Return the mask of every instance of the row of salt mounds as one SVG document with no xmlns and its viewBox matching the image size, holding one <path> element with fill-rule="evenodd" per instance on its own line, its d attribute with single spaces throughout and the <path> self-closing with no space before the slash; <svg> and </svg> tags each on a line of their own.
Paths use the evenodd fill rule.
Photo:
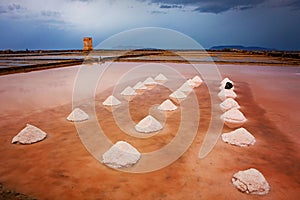
<svg viewBox="0 0 300 200">
<path fill-rule="evenodd" d="M 154 80 L 159 84 L 163 84 L 169 80 L 164 76 L 164 75 L 160 73 L 160 74 L 155 77 Z"/>
<path fill-rule="evenodd" d="M 168 99 L 166 100 L 161 104 L 158 106 L 158 109 L 164 111 L 172 111 L 177 109 L 177 106 L 170 100 Z"/>
<path fill-rule="evenodd" d="M 254 145 L 256 141 L 254 136 L 244 128 L 241 128 L 237 129 L 228 133 L 226 133 L 222 134 L 222 140 L 227 143 L 238 146 L 243 147 L 247 146 Z"/>
<path fill-rule="evenodd" d="M 135 126 L 135 130 L 142 133 L 150 133 L 158 131 L 162 129 L 163 127 L 161 123 L 156 119 L 153 116 L 149 115 L 144 118 L 137 124 Z"/>
<path fill-rule="evenodd" d="M 41 141 L 45 139 L 47 135 L 45 132 L 38 128 L 32 125 L 28 124 L 27 124 L 25 128 L 20 131 L 12 140 L 12 143 L 29 144 L 35 143 Z"/>
<path fill-rule="evenodd" d="M 108 97 L 102 104 L 106 106 L 116 106 L 121 104 L 121 103 L 117 98 L 112 95 Z"/>
<path fill-rule="evenodd" d="M 89 118 L 88 114 L 84 112 L 84 111 L 79 108 L 75 108 L 69 115 L 67 118 L 68 121 L 78 122 L 88 120 Z"/>
<path fill-rule="evenodd" d="M 113 168 L 117 169 L 115 168 L 129 167 L 137 163 L 141 156 L 141 154 L 138 150 L 128 143 L 123 141 L 118 141 L 117 143 L 113 145 L 110 149 L 103 154 L 101 162 L 109 167 Z"/>
<path fill-rule="evenodd" d="M 243 114 L 242 112 L 241 112 L 237 109 L 231 109 L 227 111 L 222 115 L 221 114 L 221 118 L 224 122 L 229 128 L 234 128 L 242 126 L 247 120 Z"/>
<path fill-rule="evenodd" d="M 121 93 L 121 95 L 128 96 L 133 96 L 137 94 L 133 88 L 129 86 L 125 88 Z"/>
<path fill-rule="evenodd" d="M 269 193 L 270 189 L 269 183 L 266 180 L 262 173 L 257 170 L 258 169 L 251 168 L 250 169 L 242 171 L 240 171 L 234 174 L 232 180 L 233 185 L 239 189 L 241 191 L 250 194 L 264 195 L 268 193 Z"/>
<path fill-rule="evenodd" d="M 225 112 L 231 109 L 239 109 L 240 107 L 238 103 L 238 102 L 231 98 L 228 98 L 224 100 L 220 105 L 221 110 L 224 112 Z"/>
</svg>

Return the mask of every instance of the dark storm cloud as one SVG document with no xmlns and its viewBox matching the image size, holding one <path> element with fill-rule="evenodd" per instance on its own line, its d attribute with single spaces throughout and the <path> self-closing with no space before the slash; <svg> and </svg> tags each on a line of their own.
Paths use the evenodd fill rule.
<svg viewBox="0 0 300 200">
<path fill-rule="evenodd" d="M 47 17 L 60 17 L 61 15 L 61 13 L 56 11 L 43 10 L 45 11 L 41 11 L 41 15 Z"/>
<path fill-rule="evenodd" d="M 160 8 L 166 9 L 175 8 L 181 8 L 184 6 L 180 5 L 172 4 L 173 5 L 163 4 L 159 6 L 161 7 Z"/>
<path fill-rule="evenodd" d="M 216 14 L 224 12 L 231 10 L 245 10 L 253 8 L 260 4 L 266 3 L 266 5 L 269 5 L 274 3 L 275 1 L 277 6 L 290 7 L 294 10 L 299 10 L 300 8 L 300 0 L 291 0 L 279 1 L 257 0 L 148 0 L 152 3 L 159 4 L 161 9 L 162 8 L 169 9 L 177 6 L 177 8 L 183 8 L 183 6 L 191 6 L 195 7 L 194 11 L 197 11 L 203 13 L 216 13 Z M 143 1 L 148 1 L 146 0 L 140 0 Z"/>
<path fill-rule="evenodd" d="M 20 4 L 18 4 L 12 3 L 14 4 L 10 4 L 7 6 L 1 6 L 0 4 L 0 14 L 12 12 L 17 11 L 23 9 Z"/>
</svg>

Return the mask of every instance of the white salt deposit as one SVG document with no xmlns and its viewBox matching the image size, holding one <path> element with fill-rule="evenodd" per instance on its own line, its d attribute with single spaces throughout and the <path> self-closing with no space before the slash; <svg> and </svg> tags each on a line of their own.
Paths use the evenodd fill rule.
<svg viewBox="0 0 300 200">
<path fill-rule="evenodd" d="M 164 83 L 168 80 L 164 75 L 160 73 L 160 74 L 155 77 L 154 80 L 159 83 Z"/>
<path fill-rule="evenodd" d="M 147 88 L 142 82 L 138 82 L 133 88 L 135 90 L 146 90 Z"/>
<path fill-rule="evenodd" d="M 128 96 L 136 95 L 137 94 L 133 88 L 129 86 L 125 88 L 121 93 L 121 95 Z"/>
<path fill-rule="evenodd" d="M 38 142 L 46 138 L 47 134 L 40 129 L 32 125 L 28 124 L 27 124 L 25 128 L 20 131 L 12 140 L 12 143 L 28 144 L 32 144 L 33 143 Z"/>
<path fill-rule="evenodd" d="M 196 85 L 198 87 L 203 81 L 200 77 L 196 75 L 196 76 L 191 79 Z"/>
<path fill-rule="evenodd" d="M 89 119 L 89 118 L 88 114 L 84 112 L 84 111 L 79 108 L 75 108 L 69 115 L 67 118 L 67 120 L 75 122 L 84 121 Z"/>
<path fill-rule="evenodd" d="M 172 111 L 177 109 L 177 106 L 170 100 L 169 99 L 165 100 L 162 104 L 161 103 L 158 107 L 159 110 L 168 111 Z"/>
<path fill-rule="evenodd" d="M 227 78 L 225 78 L 219 83 L 222 85 L 227 83 L 228 82 L 232 83 L 233 85 L 233 81 L 226 77 Z"/>
<path fill-rule="evenodd" d="M 242 112 L 237 109 L 231 109 L 227 111 L 222 115 L 221 114 L 221 118 L 224 122 L 229 128 L 234 128 L 242 126 L 247 120 L 243 114 Z"/>
<path fill-rule="evenodd" d="M 227 143 L 238 146 L 242 147 L 247 146 L 254 145 L 256 141 L 254 136 L 244 128 L 240 128 L 231 132 L 222 134 L 222 140 Z"/>
<path fill-rule="evenodd" d="M 193 88 L 186 82 L 179 88 L 178 89 L 178 90 L 185 93 L 186 94 L 188 94 L 192 92 L 193 90 Z"/>
<path fill-rule="evenodd" d="M 123 141 L 118 141 L 117 143 L 112 146 L 109 150 L 102 155 L 102 159 L 101 162 L 108 166 L 112 168 L 116 168 L 129 167 L 137 163 L 141 156 L 140 152 L 138 150 L 128 143 Z"/>
<path fill-rule="evenodd" d="M 220 105 L 221 110 L 224 112 L 225 112 L 231 109 L 236 108 L 234 109 L 239 109 L 240 107 L 238 103 L 233 99 L 232 98 L 228 98 L 224 100 Z"/>
<path fill-rule="evenodd" d="M 102 104 L 106 106 L 116 106 L 121 104 L 121 103 L 117 98 L 112 95 L 108 97 Z"/>
<path fill-rule="evenodd" d="M 257 169 L 251 168 L 250 169 L 242 171 L 240 171 L 234 174 L 232 180 L 233 185 L 241 191 L 250 194 L 264 195 L 269 193 L 270 189 L 269 183 L 267 181 L 261 172 L 260 173 Z"/>
<path fill-rule="evenodd" d="M 149 133 L 158 131 L 162 129 L 163 127 L 159 121 L 152 116 L 150 115 L 148 115 L 138 123 L 135 127 L 136 131 L 144 133 Z"/>
<path fill-rule="evenodd" d="M 189 78 L 186 82 L 189 86 L 193 88 L 197 86 L 197 84 L 190 79 Z"/>
<path fill-rule="evenodd" d="M 182 92 L 183 91 L 177 90 L 175 91 L 171 94 L 170 93 L 169 97 L 177 99 L 184 99 L 188 96 Z"/>
<path fill-rule="evenodd" d="M 218 97 L 223 101 L 227 98 L 231 98 L 235 99 L 237 96 L 235 92 L 233 90 L 229 89 L 230 90 L 226 89 L 222 89 L 218 94 Z"/>
<path fill-rule="evenodd" d="M 155 85 L 158 83 L 151 77 L 149 77 L 142 83 L 147 86 Z"/>
</svg>

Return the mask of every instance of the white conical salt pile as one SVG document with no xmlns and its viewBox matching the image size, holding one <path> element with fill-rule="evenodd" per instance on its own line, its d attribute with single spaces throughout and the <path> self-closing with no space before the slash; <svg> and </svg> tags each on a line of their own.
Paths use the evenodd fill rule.
<svg viewBox="0 0 300 200">
<path fill-rule="evenodd" d="M 158 83 L 151 77 L 149 77 L 142 83 L 147 86 L 155 85 Z"/>
<path fill-rule="evenodd" d="M 170 93 L 169 97 L 177 99 L 184 99 L 188 96 L 182 92 L 183 91 L 177 90 L 175 91 L 171 94 Z"/>
<path fill-rule="evenodd" d="M 137 83 L 133 88 L 135 90 L 146 90 L 147 88 L 141 81 Z"/>
<path fill-rule="evenodd" d="M 229 128 L 234 128 L 242 126 L 247 120 L 243 114 L 242 112 L 237 109 L 231 109 L 227 111 L 222 115 L 221 114 L 221 118 L 224 122 Z"/>
<path fill-rule="evenodd" d="M 227 143 L 238 146 L 242 147 L 247 146 L 254 145 L 256 141 L 254 136 L 244 128 L 241 128 L 237 129 L 228 133 L 226 133 L 222 134 L 222 140 Z"/>
<path fill-rule="evenodd" d="M 223 101 L 227 98 L 231 98 L 235 99 L 237 96 L 235 92 L 233 90 L 229 89 L 230 90 L 226 89 L 222 89 L 218 94 L 218 97 Z"/>
<path fill-rule="evenodd" d="M 144 133 L 149 133 L 158 131 L 162 129 L 163 127 L 160 122 L 156 120 L 153 116 L 149 115 L 148 115 L 138 123 L 135 127 L 136 131 Z"/>
<path fill-rule="evenodd" d="M 28 124 L 27 124 L 25 128 L 20 131 L 12 140 L 12 143 L 29 144 L 35 143 L 40 141 L 46 138 L 47 134 L 40 129 L 32 125 Z"/>
<path fill-rule="evenodd" d="M 106 106 L 116 106 L 121 104 L 121 103 L 117 98 L 112 95 L 108 97 L 102 104 Z"/>
<path fill-rule="evenodd" d="M 113 145 L 110 149 L 103 154 L 101 162 L 106 165 L 112 168 L 116 168 L 129 167 L 137 163 L 141 156 L 140 152 L 138 150 L 128 143 L 123 141 L 118 141 L 117 143 Z"/>
<path fill-rule="evenodd" d="M 185 93 L 186 94 L 188 94 L 192 92 L 193 90 L 192 86 L 190 86 L 186 81 L 178 90 Z"/>
<path fill-rule="evenodd" d="M 136 95 L 137 94 L 133 88 L 129 86 L 125 88 L 121 93 L 121 95 L 128 96 Z"/>
<path fill-rule="evenodd" d="M 89 119 L 89 118 L 88 114 L 84 112 L 84 111 L 79 108 L 75 108 L 69 115 L 67 118 L 67 120 L 75 122 L 84 121 Z"/>
<path fill-rule="evenodd" d="M 200 86 L 203 81 L 200 77 L 196 75 L 196 76 L 191 79 L 196 85 L 196 87 Z"/>
<path fill-rule="evenodd" d="M 162 104 L 161 103 L 158 107 L 159 110 L 168 111 L 172 111 L 177 109 L 177 106 L 170 100 L 169 99 L 165 100 Z"/>
<path fill-rule="evenodd" d="M 190 79 L 189 78 L 186 82 L 189 86 L 193 88 L 197 86 L 197 84 Z"/>
<path fill-rule="evenodd" d="M 257 169 L 251 168 L 250 169 L 242 171 L 240 171 L 234 174 L 232 180 L 233 185 L 241 191 L 250 194 L 264 195 L 269 193 L 270 189 L 269 183 L 267 181 L 261 172 L 260 173 Z"/>
<path fill-rule="evenodd" d="M 224 112 L 234 108 L 237 109 L 241 108 L 240 107 L 238 103 L 233 99 L 232 98 L 228 98 L 224 100 L 220 105 L 221 110 Z"/>
<path fill-rule="evenodd" d="M 227 83 L 228 82 L 232 83 L 233 85 L 233 81 L 226 77 L 227 78 L 225 78 L 219 83 L 222 85 Z"/>
<path fill-rule="evenodd" d="M 164 75 L 160 73 L 160 74 L 155 77 L 154 80 L 159 83 L 163 84 L 164 83 L 168 80 Z"/>
</svg>

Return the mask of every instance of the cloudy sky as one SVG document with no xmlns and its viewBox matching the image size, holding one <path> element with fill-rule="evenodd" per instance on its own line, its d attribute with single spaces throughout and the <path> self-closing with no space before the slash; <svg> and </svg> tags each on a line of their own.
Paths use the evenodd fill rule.
<svg viewBox="0 0 300 200">
<path fill-rule="evenodd" d="M 209 48 L 216 45 L 233 45 L 256 46 L 288 50 L 300 50 L 300 0 L 50 0 L 46 1 L 36 0 L 0 0 L 0 49 L 82 49 L 82 37 L 87 36 L 93 37 L 93 42 L 95 46 L 112 35 L 135 28 L 150 27 L 160 27 L 175 30 L 192 38 L 205 48 Z"/>
</svg>

